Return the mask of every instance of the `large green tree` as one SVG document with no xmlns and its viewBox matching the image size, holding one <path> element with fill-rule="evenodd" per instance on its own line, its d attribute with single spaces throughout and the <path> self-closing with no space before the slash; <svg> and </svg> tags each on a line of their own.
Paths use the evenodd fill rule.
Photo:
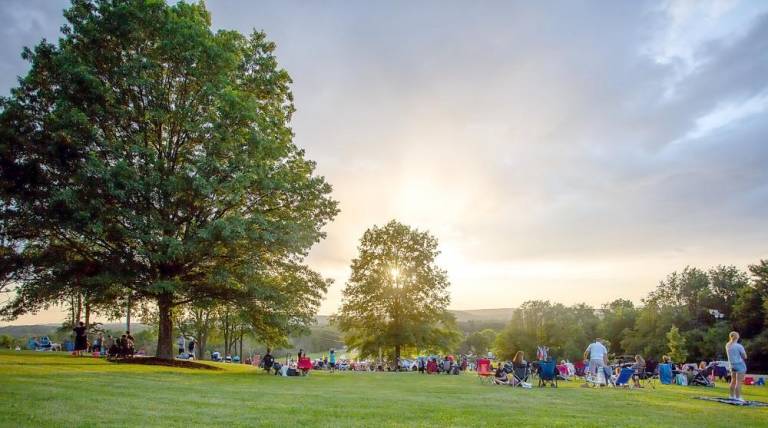
<svg viewBox="0 0 768 428">
<path fill-rule="evenodd" d="M 342 331 L 345 344 L 358 350 L 362 357 L 376 355 L 381 350 L 397 358 L 405 347 L 421 350 L 449 350 L 458 340 L 459 336 L 453 316 L 446 310 L 450 300 L 448 289 L 449 285 L 446 271 L 437 266 L 435 259 L 439 253 L 437 239 L 428 232 L 415 230 L 394 220 L 382 227 L 375 226 L 364 233 L 358 248 L 359 254 L 351 263 L 352 272 L 343 292 L 342 303 L 339 313 L 333 317 L 333 322 Z"/>
<path fill-rule="evenodd" d="M 7 317 L 38 309 L 42 303 L 73 287 L 88 287 L 96 294 L 130 290 L 134 299 L 155 302 L 158 312 L 158 356 L 172 357 L 172 307 L 203 299 L 221 300 L 247 309 L 258 331 L 285 334 L 310 322 L 329 282 L 302 264 L 308 249 L 324 236 L 321 228 L 337 214 L 337 203 L 330 198 L 331 186 L 313 172 L 315 167 L 293 143 L 289 121 L 294 110 L 289 75 L 277 65 L 273 45 L 260 31 L 247 36 L 233 31 L 211 31 L 211 18 L 203 4 L 167 3 L 161 0 L 72 0 L 62 38 L 55 44 L 44 41 L 22 55 L 31 62 L 31 70 L 0 104 L 0 197 L 4 277 L 15 276 L 18 297 L 3 309 Z M 72 269 L 54 255 L 59 254 L 90 268 L 86 271 Z"/>
</svg>

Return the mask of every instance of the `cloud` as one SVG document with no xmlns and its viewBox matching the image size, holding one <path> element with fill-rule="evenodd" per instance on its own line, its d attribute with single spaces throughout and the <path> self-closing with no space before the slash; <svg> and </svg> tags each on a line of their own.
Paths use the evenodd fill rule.
<svg viewBox="0 0 768 428">
<path fill-rule="evenodd" d="M 456 308 L 489 307 L 489 295 L 498 306 L 514 306 L 529 298 L 598 304 L 617 297 L 640 298 L 668 272 L 688 265 L 749 264 L 766 255 L 768 200 L 766 93 L 768 84 L 768 4 L 736 1 L 685 2 L 481 2 L 475 5 L 457 1 L 375 2 L 223 1 L 208 0 L 214 26 L 247 32 L 262 28 L 277 44 L 279 61 L 293 76 L 297 111 L 293 125 L 297 140 L 333 185 L 343 213 L 328 228 L 328 238 L 312 250 L 309 263 L 336 280 L 321 311 L 334 312 L 359 239 L 366 228 L 395 218 L 437 234 L 444 253 L 440 259 L 451 275 L 453 304 Z M 25 66 L 16 59 L 22 45 L 31 45 L 60 25 L 60 6 L 52 2 L 2 4 L 2 16 L 15 37 L 0 50 L 4 63 L 20 74 Z M 10 10 L 38 18 L 21 20 L 10 15 Z M 2 89 L 11 85 L 3 72 Z"/>
</svg>

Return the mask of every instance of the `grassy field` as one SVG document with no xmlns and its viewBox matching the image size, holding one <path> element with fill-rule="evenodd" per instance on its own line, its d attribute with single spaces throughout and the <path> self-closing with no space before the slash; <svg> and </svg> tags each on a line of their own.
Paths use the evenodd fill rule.
<svg viewBox="0 0 768 428">
<path fill-rule="evenodd" d="M 745 427 L 768 426 L 768 408 L 742 408 L 692 399 L 702 395 L 727 395 L 727 386 L 720 384 L 715 388 L 660 386 L 655 389 L 583 389 L 576 382 L 562 383 L 560 388 L 524 389 L 480 384 L 474 374 L 455 376 L 426 376 L 413 373 L 313 373 L 308 377 L 284 378 L 267 375 L 248 366 L 224 365 L 221 371 L 198 370 L 108 363 L 103 360 L 58 354 L 0 351 L 0 426 L 280 426 L 508 426 L 519 424 L 538 426 L 736 426 Z M 746 399 L 768 401 L 768 387 L 746 387 Z"/>
</svg>

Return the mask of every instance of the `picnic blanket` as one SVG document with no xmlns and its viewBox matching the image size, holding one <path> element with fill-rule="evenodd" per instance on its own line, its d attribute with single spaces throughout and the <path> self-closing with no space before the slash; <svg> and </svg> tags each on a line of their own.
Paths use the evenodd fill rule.
<svg viewBox="0 0 768 428">
<path fill-rule="evenodd" d="M 745 401 L 743 402 L 727 398 L 715 397 L 693 397 L 696 399 L 710 401 L 718 402 L 732 405 L 750 407 L 768 407 L 768 403 L 757 401 Z"/>
</svg>

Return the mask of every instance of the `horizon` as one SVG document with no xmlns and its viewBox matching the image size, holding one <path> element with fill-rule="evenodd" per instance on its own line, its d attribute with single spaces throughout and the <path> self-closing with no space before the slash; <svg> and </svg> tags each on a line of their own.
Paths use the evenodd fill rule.
<svg viewBox="0 0 768 428">
<path fill-rule="evenodd" d="M 584 303 L 595 308 L 621 297 L 637 304 L 670 273 L 690 266 L 705 269 L 731 264 L 742 270 L 768 256 L 768 143 L 768 58 L 768 3 L 739 1 L 515 4 L 491 2 L 466 8 L 460 3 L 436 2 L 372 4 L 265 2 L 255 9 L 249 1 L 208 1 L 214 28 L 245 32 L 261 28 L 276 45 L 278 62 L 293 78 L 295 140 L 334 188 L 333 197 L 340 201 L 341 214 L 325 229 L 328 237 L 312 248 L 307 264 L 334 281 L 319 310 L 324 316 L 336 312 L 360 237 L 366 229 L 394 219 L 434 234 L 440 242 L 438 264 L 449 272 L 452 310 L 509 309 L 531 299 L 567 304 Z M 20 57 L 22 47 L 57 38 L 67 1 L 13 1 L 0 3 L 5 42 L 0 48 L 0 95 L 7 96 L 16 79 L 30 68 Z M 54 309 L 0 325 L 26 325 L 62 316 Z M 487 300 L 509 302 L 500 308 L 487 308 Z"/>
</svg>

